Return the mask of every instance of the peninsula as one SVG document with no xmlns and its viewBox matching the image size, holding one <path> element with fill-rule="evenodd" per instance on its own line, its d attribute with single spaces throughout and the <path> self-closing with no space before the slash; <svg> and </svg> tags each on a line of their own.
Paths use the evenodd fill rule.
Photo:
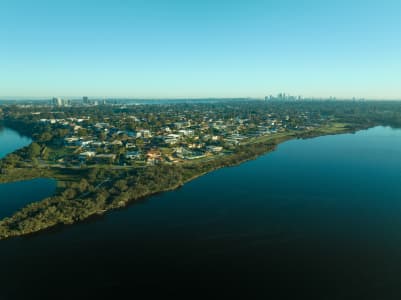
<svg viewBox="0 0 401 300">
<path fill-rule="evenodd" d="M 43 102 L 27 104 L 7 104 L 0 106 L 0 119 L 3 124 L 33 138 L 33 143 L 10 154 L 0 161 L 0 183 L 38 178 L 55 178 L 58 183 L 57 191 L 53 196 L 28 205 L 0 222 L 0 240 L 33 233 L 58 225 L 71 224 L 108 211 L 125 206 L 131 202 L 157 193 L 174 189 L 195 178 L 219 168 L 235 165 L 273 150 L 280 143 L 291 139 L 349 132 L 378 125 L 399 126 L 401 122 L 401 104 L 397 102 L 319 101 L 271 100 L 267 101 L 238 99 L 234 100 L 173 102 L 151 104 L 109 100 L 101 102 L 84 98 L 83 101 L 66 101 L 55 99 L 49 103 Z"/>
</svg>

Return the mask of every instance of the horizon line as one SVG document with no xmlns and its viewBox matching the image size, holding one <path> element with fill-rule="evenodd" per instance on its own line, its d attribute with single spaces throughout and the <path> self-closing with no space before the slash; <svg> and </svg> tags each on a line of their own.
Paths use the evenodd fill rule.
<svg viewBox="0 0 401 300">
<path fill-rule="evenodd" d="M 67 100 L 82 100 L 83 96 L 93 100 L 159 100 L 208 100 L 206 99 L 215 100 L 243 99 L 256 100 L 265 100 L 266 95 L 261 97 L 249 96 L 239 96 L 231 97 L 227 96 L 223 97 L 215 97 L 211 96 L 205 97 L 137 97 L 139 96 L 132 97 L 126 96 L 122 97 L 106 96 L 88 96 L 85 95 L 81 96 L 0 96 L 0 101 L 37 101 L 50 100 L 54 98 L 59 98 Z M 305 96 L 301 96 L 300 100 L 298 96 L 288 95 L 290 97 L 295 97 L 297 101 L 304 100 L 355 100 L 378 101 L 401 101 L 401 97 L 399 98 L 370 98 L 364 97 L 340 97 L 330 96 L 326 97 L 316 96 L 311 97 Z M 273 96 L 277 98 L 277 95 Z M 291 100 L 289 99 L 283 99 L 286 100 Z"/>
</svg>

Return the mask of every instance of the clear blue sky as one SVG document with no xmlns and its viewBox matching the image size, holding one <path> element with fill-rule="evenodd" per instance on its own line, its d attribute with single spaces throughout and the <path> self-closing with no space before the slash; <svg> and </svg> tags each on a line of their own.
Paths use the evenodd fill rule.
<svg viewBox="0 0 401 300">
<path fill-rule="evenodd" d="M 0 97 L 15 96 L 30 97 L 72 96 L 139 97 L 207 97 L 262 96 L 283 91 L 294 95 L 381 98 L 401 98 L 401 0 L 301 0 L 92 0 L 0 0 Z"/>
</svg>

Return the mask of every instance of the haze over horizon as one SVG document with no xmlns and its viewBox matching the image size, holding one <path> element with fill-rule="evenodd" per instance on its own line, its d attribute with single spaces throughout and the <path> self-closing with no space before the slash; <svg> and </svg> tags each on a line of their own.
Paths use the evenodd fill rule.
<svg viewBox="0 0 401 300">
<path fill-rule="evenodd" d="M 182 0 L 87 1 L 5 0 L 0 5 L 0 37 L 3 42 L 0 51 L 0 98 L 19 97 L 23 98 L 76 97 L 83 94 L 92 97 L 144 98 L 262 97 L 281 92 L 308 97 L 322 97 L 382 99 L 401 99 L 401 39 L 400 1 L 393 0 L 351 1 L 340 0 L 333 2 L 314 0 L 297 1 L 293 0 L 270 1 L 254 0 L 249 1 L 221 0 L 186 1 Z"/>
</svg>

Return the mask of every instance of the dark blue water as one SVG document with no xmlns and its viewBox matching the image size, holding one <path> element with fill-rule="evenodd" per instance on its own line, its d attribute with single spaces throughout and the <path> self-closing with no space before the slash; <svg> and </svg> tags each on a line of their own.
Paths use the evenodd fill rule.
<svg viewBox="0 0 401 300">
<path fill-rule="evenodd" d="M 14 212 L 28 204 L 32 202 L 41 200 L 52 195 L 55 191 L 56 187 L 56 183 L 54 180 L 41 178 L 27 181 L 16 182 L 4 184 L 0 184 L 0 218 L 11 216 Z"/>
<path fill-rule="evenodd" d="M 357 133 L 290 141 L 279 146 L 275 152 L 236 167 L 222 169 L 200 178 L 175 191 L 159 195 L 125 209 L 109 213 L 104 217 L 69 227 L 29 237 L 0 242 L 0 296 L 6 299 L 50 297 L 57 295 L 58 299 L 103 296 L 116 298 L 124 291 L 135 297 L 145 292 L 146 298 L 156 294 L 160 296 L 184 296 L 188 299 L 201 295 L 212 299 L 237 295 L 251 299 L 401 299 L 401 130 L 379 127 Z"/>
</svg>

